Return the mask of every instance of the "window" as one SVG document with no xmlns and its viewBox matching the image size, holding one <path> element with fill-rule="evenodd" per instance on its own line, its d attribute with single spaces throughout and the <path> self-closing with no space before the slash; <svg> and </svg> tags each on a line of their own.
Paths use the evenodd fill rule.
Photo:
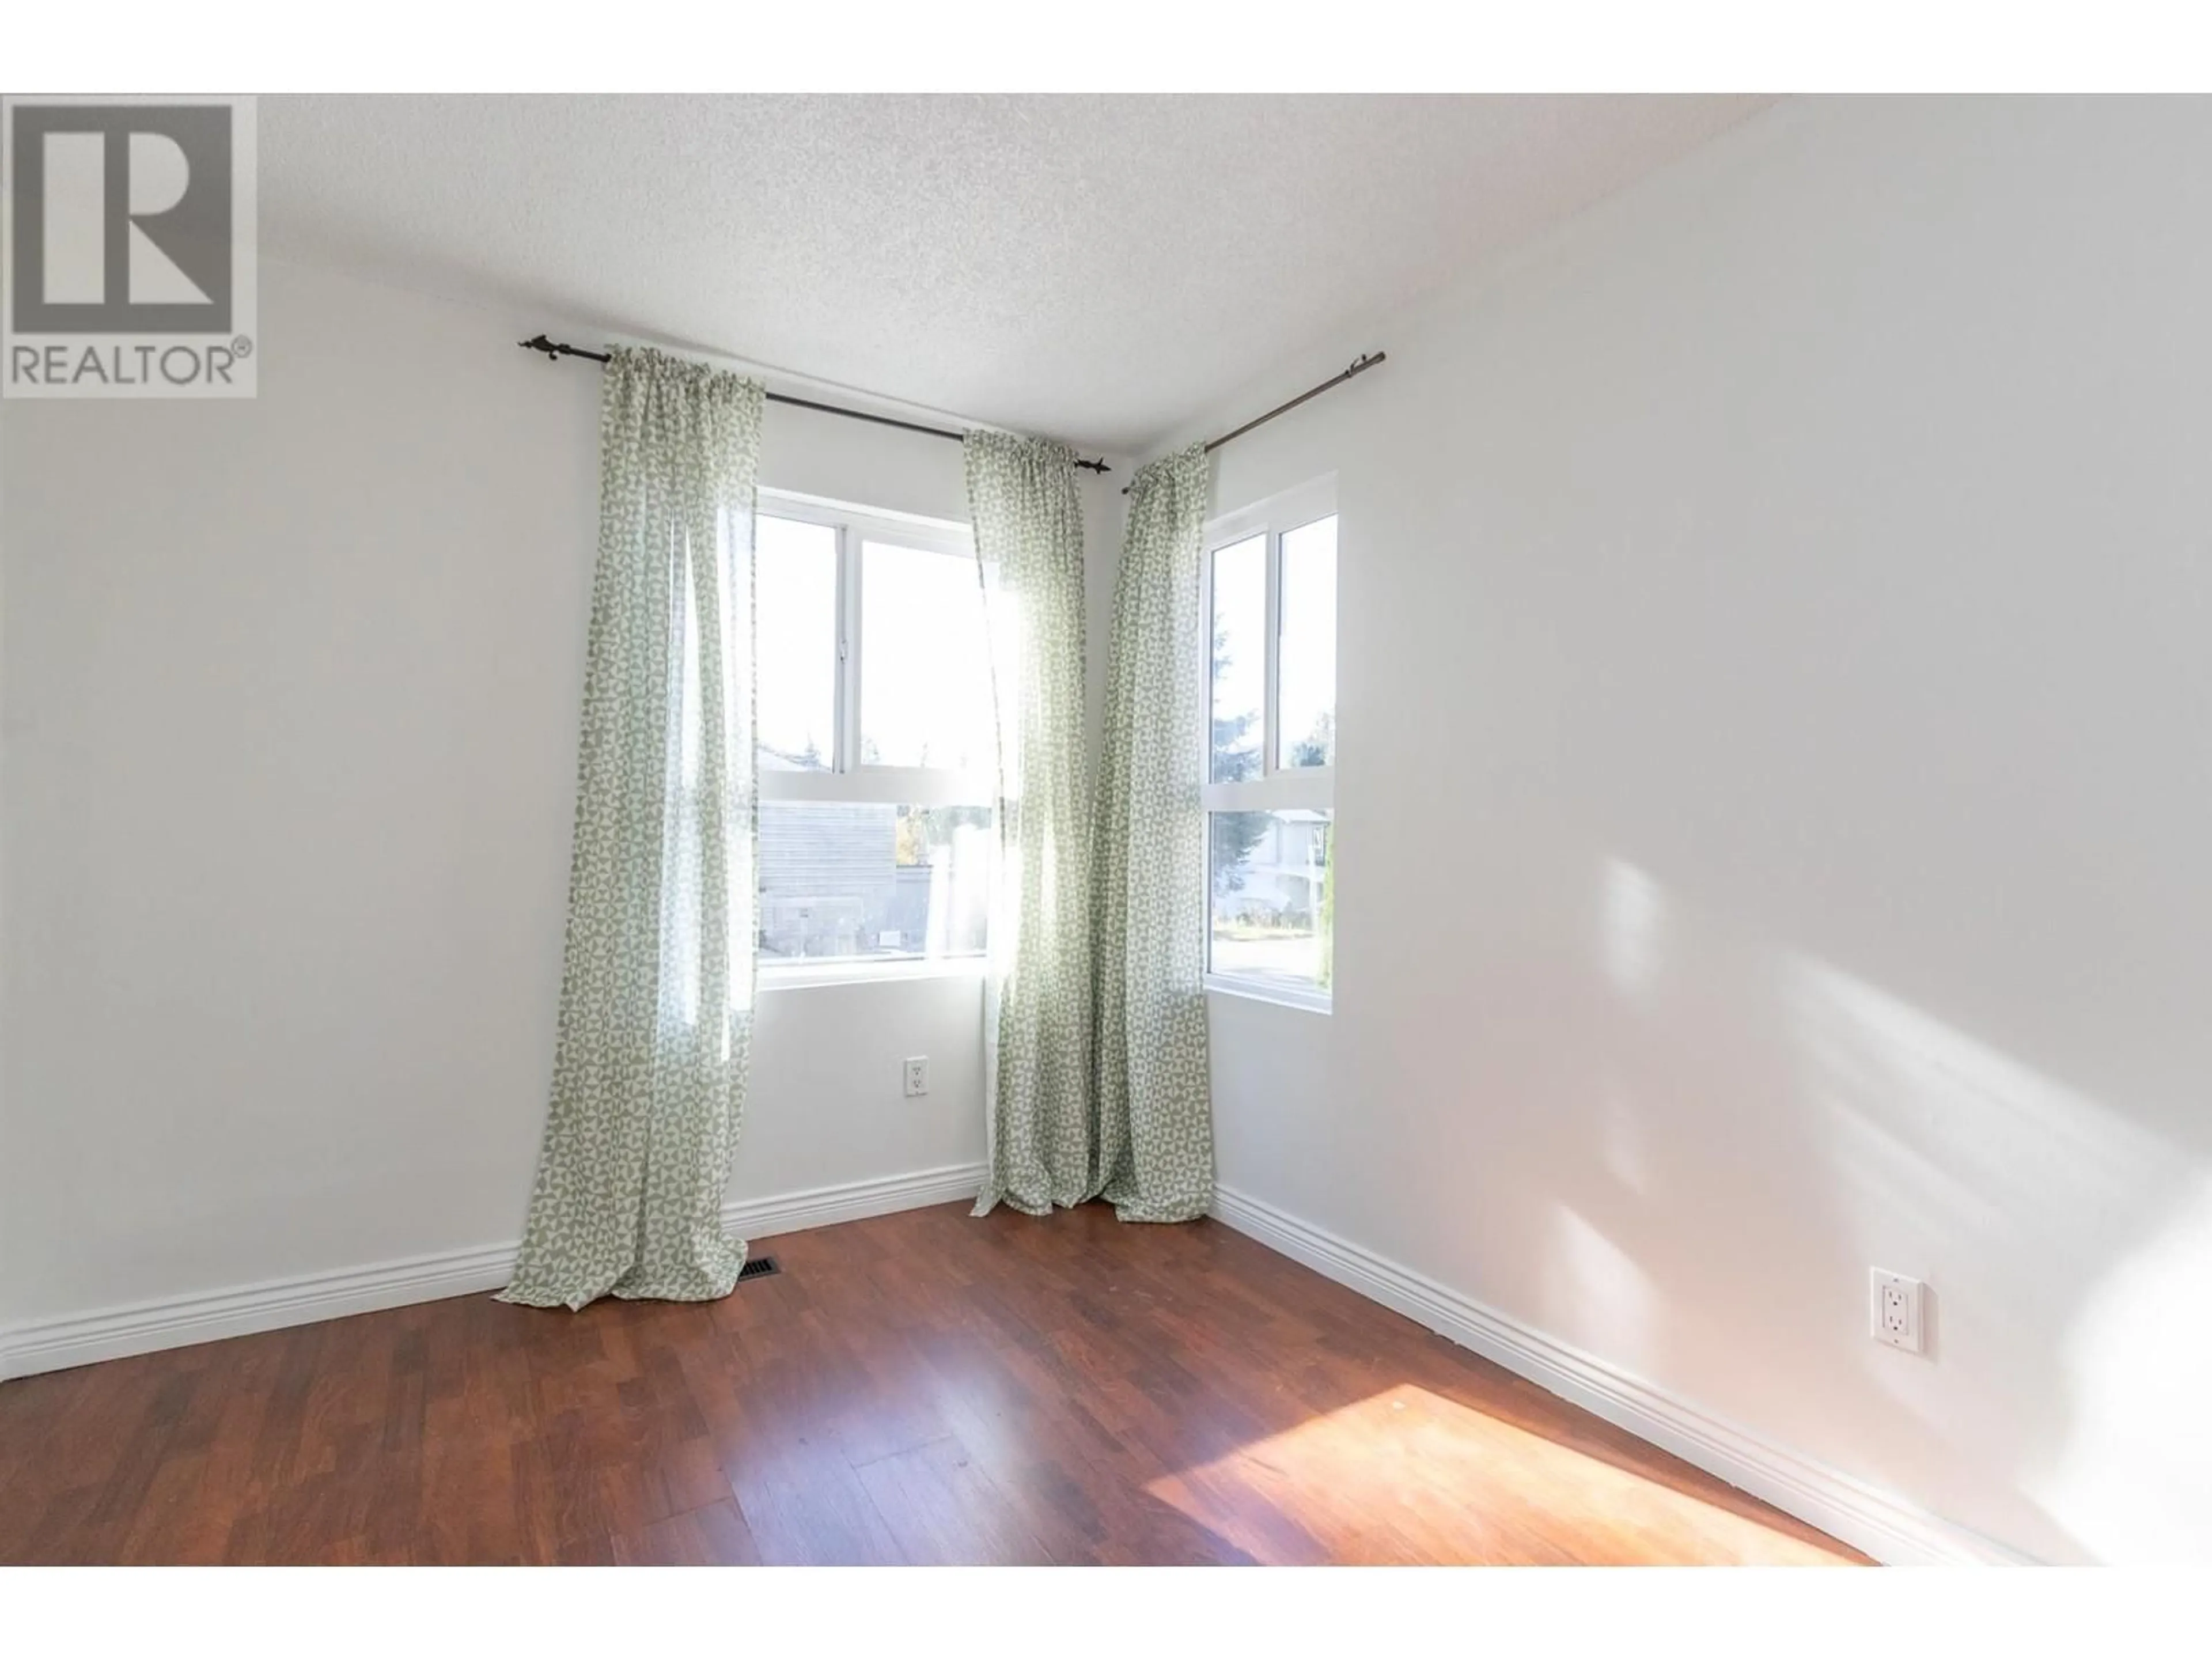
<svg viewBox="0 0 2212 1659">
<path fill-rule="evenodd" d="M 985 950 L 995 787 L 995 731 L 981 592 L 967 527 L 852 508 L 763 490 L 756 538 L 757 738 L 760 781 L 758 940 L 762 973 L 769 981 L 822 968 L 914 964 L 980 956 Z"/>
<path fill-rule="evenodd" d="M 868 648 L 860 683 L 860 757 L 865 765 L 907 766 L 988 773 L 994 765 L 995 723 L 981 596 L 974 556 L 963 548 L 958 556 L 868 538 L 860 545 L 861 636 Z"/>
<path fill-rule="evenodd" d="M 830 769 L 836 751 L 841 630 L 839 606 L 840 562 L 838 530 L 831 526 L 762 514 L 757 522 L 755 585 L 760 625 L 756 631 L 759 663 L 757 694 L 757 742 L 761 769 Z"/>
<path fill-rule="evenodd" d="M 1333 980 L 1333 770 L 1335 751 L 1337 520 L 1332 480 L 1324 480 L 1217 521 L 1209 530 L 1204 573 L 1210 642 L 1206 804 L 1209 841 L 1208 983 L 1326 1008 Z"/>
<path fill-rule="evenodd" d="M 770 799 L 762 802 L 759 830 L 760 960 L 763 968 L 804 962 L 925 959 L 979 955 L 985 949 L 992 811 L 987 805 L 935 807 L 866 802 L 799 802 Z"/>
</svg>

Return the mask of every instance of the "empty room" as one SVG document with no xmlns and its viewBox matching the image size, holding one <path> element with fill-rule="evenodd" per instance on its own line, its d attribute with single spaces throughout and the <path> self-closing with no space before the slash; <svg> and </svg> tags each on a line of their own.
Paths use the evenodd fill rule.
<svg viewBox="0 0 2212 1659">
<path fill-rule="evenodd" d="M 2192 98 L 1710 93 L 100 94 L 9 98 L 0 472 L 0 1565 L 51 1566 L 2201 1565 L 2212 1557 L 2212 103 Z M 1686 1576 L 1701 1583 L 1899 1582 L 1850 1573 Z"/>
</svg>

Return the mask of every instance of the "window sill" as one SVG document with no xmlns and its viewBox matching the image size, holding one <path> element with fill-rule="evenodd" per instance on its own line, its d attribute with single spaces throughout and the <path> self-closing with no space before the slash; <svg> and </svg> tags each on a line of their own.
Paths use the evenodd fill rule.
<svg viewBox="0 0 2212 1659">
<path fill-rule="evenodd" d="M 883 960 L 854 959 L 805 961 L 759 966 L 757 987 L 761 993 L 839 986 L 942 979 L 981 978 L 988 970 L 988 958 L 982 956 L 935 958 Z"/>
<path fill-rule="evenodd" d="M 1219 994 L 1309 1012 L 1329 1014 L 1333 1006 L 1332 992 L 1325 989 L 1308 990 L 1243 978 L 1208 974 L 1202 983 L 1208 994 Z"/>
</svg>

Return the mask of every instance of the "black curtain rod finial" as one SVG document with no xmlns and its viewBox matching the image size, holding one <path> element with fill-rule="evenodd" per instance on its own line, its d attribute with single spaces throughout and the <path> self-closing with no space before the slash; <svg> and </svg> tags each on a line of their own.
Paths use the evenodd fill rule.
<svg viewBox="0 0 2212 1659">
<path fill-rule="evenodd" d="M 963 442 L 965 434 L 877 414 L 847 409 L 801 398 L 769 392 L 763 394 L 769 401 Z M 572 356 L 604 364 L 611 361 L 611 354 L 593 352 L 551 340 L 542 331 L 535 337 L 517 343 L 521 348 L 543 353 L 550 362 L 564 356 Z M 1073 465 L 1103 475 L 1111 470 L 1106 461 L 1077 459 Z"/>
<path fill-rule="evenodd" d="M 556 362 L 561 356 L 572 356 L 603 363 L 611 361 L 611 355 L 588 351 L 562 343 L 555 343 L 542 332 L 532 338 L 518 343 L 522 348 L 543 353 L 549 362 Z"/>
</svg>

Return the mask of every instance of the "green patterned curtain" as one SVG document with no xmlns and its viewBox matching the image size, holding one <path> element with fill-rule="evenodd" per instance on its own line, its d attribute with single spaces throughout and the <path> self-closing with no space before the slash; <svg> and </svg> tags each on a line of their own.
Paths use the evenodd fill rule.
<svg viewBox="0 0 2212 1659">
<path fill-rule="evenodd" d="M 988 625 L 1000 732 L 1000 860 L 991 921 L 991 971 L 986 999 L 989 1163 L 977 1214 L 1000 1202 L 1036 1215 L 1095 1197 L 1100 1186 L 1092 1104 L 1088 793 L 1085 741 L 1085 592 L 1081 514 L 1072 451 L 1062 444 L 971 431 L 965 442 L 967 483 Z"/>
<path fill-rule="evenodd" d="M 1104 739 L 1096 813 L 1094 922 L 1097 1158 L 1103 1192 L 1123 1220 L 1176 1222 L 1205 1214 L 1215 1194 L 1204 969 L 1206 908 L 1206 836 L 1201 793 L 1206 720 L 1206 623 L 1200 578 L 1209 467 L 1201 445 L 1142 467 L 1133 480 L 1117 586 Z"/>
<path fill-rule="evenodd" d="M 696 1301 L 732 1291 L 747 1247 L 723 1235 L 720 1208 L 741 1120 L 752 1019 L 756 927 L 752 522 L 763 389 L 758 384 L 647 350 L 617 350 L 605 372 L 601 421 L 601 523 L 589 637 L 562 989 L 550 1114 L 519 1261 L 503 1301 L 579 1309 L 601 1296 Z"/>
</svg>

